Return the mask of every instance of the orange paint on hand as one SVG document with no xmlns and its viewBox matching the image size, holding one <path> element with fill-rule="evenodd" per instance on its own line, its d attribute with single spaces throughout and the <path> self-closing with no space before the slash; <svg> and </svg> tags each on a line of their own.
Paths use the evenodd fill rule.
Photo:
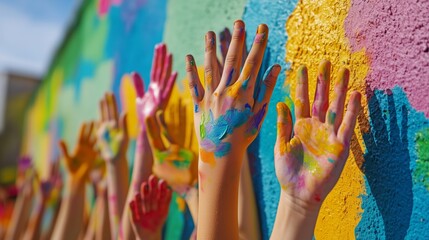
<svg viewBox="0 0 429 240">
<path fill-rule="evenodd" d="M 200 157 L 203 162 L 208 164 L 212 167 L 215 167 L 216 163 L 214 153 L 212 152 L 207 151 L 201 148 L 200 149 Z"/>
</svg>

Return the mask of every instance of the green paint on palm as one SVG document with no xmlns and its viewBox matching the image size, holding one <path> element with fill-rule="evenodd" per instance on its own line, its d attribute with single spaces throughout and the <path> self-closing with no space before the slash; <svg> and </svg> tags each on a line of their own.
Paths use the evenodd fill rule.
<svg viewBox="0 0 429 240">
<path fill-rule="evenodd" d="M 335 123 L 336 115 L 336 113 L 331 111 L 329 111 L 328 116 L 328 123 L 332 125 Z"/>
<path fill-rule="evenodd" d="M 303 159 L 303 163 L 305 167 L 310 173 L 314 175 L 318 175 L 321 174 L 321 169 L 319 164 L 317 160 L 312 156 L 307 153 L 304 152 Z"/>
</svg>

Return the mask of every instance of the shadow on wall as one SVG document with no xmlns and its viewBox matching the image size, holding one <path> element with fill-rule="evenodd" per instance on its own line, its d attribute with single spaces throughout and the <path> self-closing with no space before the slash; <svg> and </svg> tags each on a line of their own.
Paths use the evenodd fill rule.
<svg viewBox="0 0 429 240">
<path fill-rule="evenodd" d="M 404 105 L 398 107 L 400 113 L 397 112 L 393 93 L 389 90 L 384 91 L 376 90 L 366 95 L 372 96 L 369 100 L 369 111 L 370 121 L 369 123 L 362 111 L 358 119 L 359 124 L 367 151 L 363 153 L 360 147 L 351 147 L 358 165 L 366 177 L 367 183 L 367 196 L 362 196 L 364 212 L 360 224 L 368 221 L 369 225 L 357 227 L 357 231 L 373 232 L 377 237 L 383 234 L 379 232 L 384 229 L 386 239 L 404 239 L 409 228 L 413 205 L 412 178 L 410 167 L 410 157 L 407 138 L 408 128 L 408 108 Z M 380 212 L 382 218 L 383 224 L 379 223 L 375 213 Z M 353 143 L 357 143 L 356 136 L 354 136 Z M 384 101 L 387 93 L 387 105 Z M 398 121 L 398 117 L 401 117 L 401 122 Z"/>
</svg>

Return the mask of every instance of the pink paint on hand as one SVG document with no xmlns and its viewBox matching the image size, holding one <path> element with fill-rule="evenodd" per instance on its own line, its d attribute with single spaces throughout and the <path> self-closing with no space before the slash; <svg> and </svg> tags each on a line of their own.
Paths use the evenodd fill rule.
<svg viewBox="0 0 429 240">
<path fill-rule="evenodd" d="M 366 79 L 369 89 L 369 97 L 374 89 L 390 89 L 398 85 L 405 91 L 412 106 L 419 111 L 423 111 L 426 117 L 429 117 L 429 46 L 427 41 L 427 35 L 429 31 L 429 14 L 427 14 L 429 7 L 429 1 L 420 1 L 416 0 L 406 1 L 396 1 L 392 0 L 380 1 L 373 1 L 353 0 L 348 15 L 345 21 L 346 34 L 351 44 L 353 51 L 358 51 L 364 48 L 370 60 L 370 71 Z"/>
</svg>

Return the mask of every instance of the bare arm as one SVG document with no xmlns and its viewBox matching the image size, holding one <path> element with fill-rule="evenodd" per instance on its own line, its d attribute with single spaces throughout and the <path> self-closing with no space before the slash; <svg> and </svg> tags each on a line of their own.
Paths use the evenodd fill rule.
<svg viewBox="0 0 429 240">
<path fill-rule="evenodd" d="M 130 185 L 126 201 L 127 206 L 139 191 L 140 184 L 152 174 L 153 158 L 152 152 L 147 138 L 147 134 L 145 124 L 145 119 L 150 116 L 155 116 L 156 110 L 164 110 L 171 95 L 173 86 L 177 77 L 177 72 L 172 72 L 172 55 L 168 52 L 165 44 L 159 44 L 155 46 L 155 51 L 152 64 L 150 83 L 146 92 L 145 92 L 143 80 L 137 73 L 133 73 L 132 76 L 137 96 L 136 102 L 140 126 L 140 131 L 137 140 L 137 144 L 134 161 L 133 171 Z M 130 219 L 131 215 L 128 207 L 125 207 L 121 221 L 121 227 L 119 231 L 120 239 L 133 239 L 133 232 Z"/>
<path fill-rule="evenodd" d="M 31 211 L 31 206 L 33 195 L 32 185 L 31 181 L 27 181 L 24 186 L 17 199 L 15 204 L 12 216 L 11 221 L 7 230 L 5 238 L 7 240 L 11 240 L 20 238 L 26 227 Z"/>
<path fill-rule="evenodd" d="M 84 215 L 85 187 L 85 182 L 87 181 L 89 172 L 92 168 L 97 155 L 97 153 L 94 148 L 96 140 L 92 133 L 94 126 L 93 122 L 88 124 L 81 124 L 80 133 L 76 147 L 72 155 L 69 154 L 67 146 L 64 141 L 59 142 L 69 174 L 69 178 L 66 184 L 67 186 L 67 190 L 62 202 L 56 226 L 52 235 L 52 239 L 77 239 L 83 230 Z"/>
<path fill-rule="evenodd" d="M 238 200 L 238 214 L 239 234 L 239 238 L 243 240 L 261 239 L 259 219 L 254 191 L 252 181 L 248 159 L 247 153 L 245 154 L 240 175 L 239 195 Z"/>
</svg>

